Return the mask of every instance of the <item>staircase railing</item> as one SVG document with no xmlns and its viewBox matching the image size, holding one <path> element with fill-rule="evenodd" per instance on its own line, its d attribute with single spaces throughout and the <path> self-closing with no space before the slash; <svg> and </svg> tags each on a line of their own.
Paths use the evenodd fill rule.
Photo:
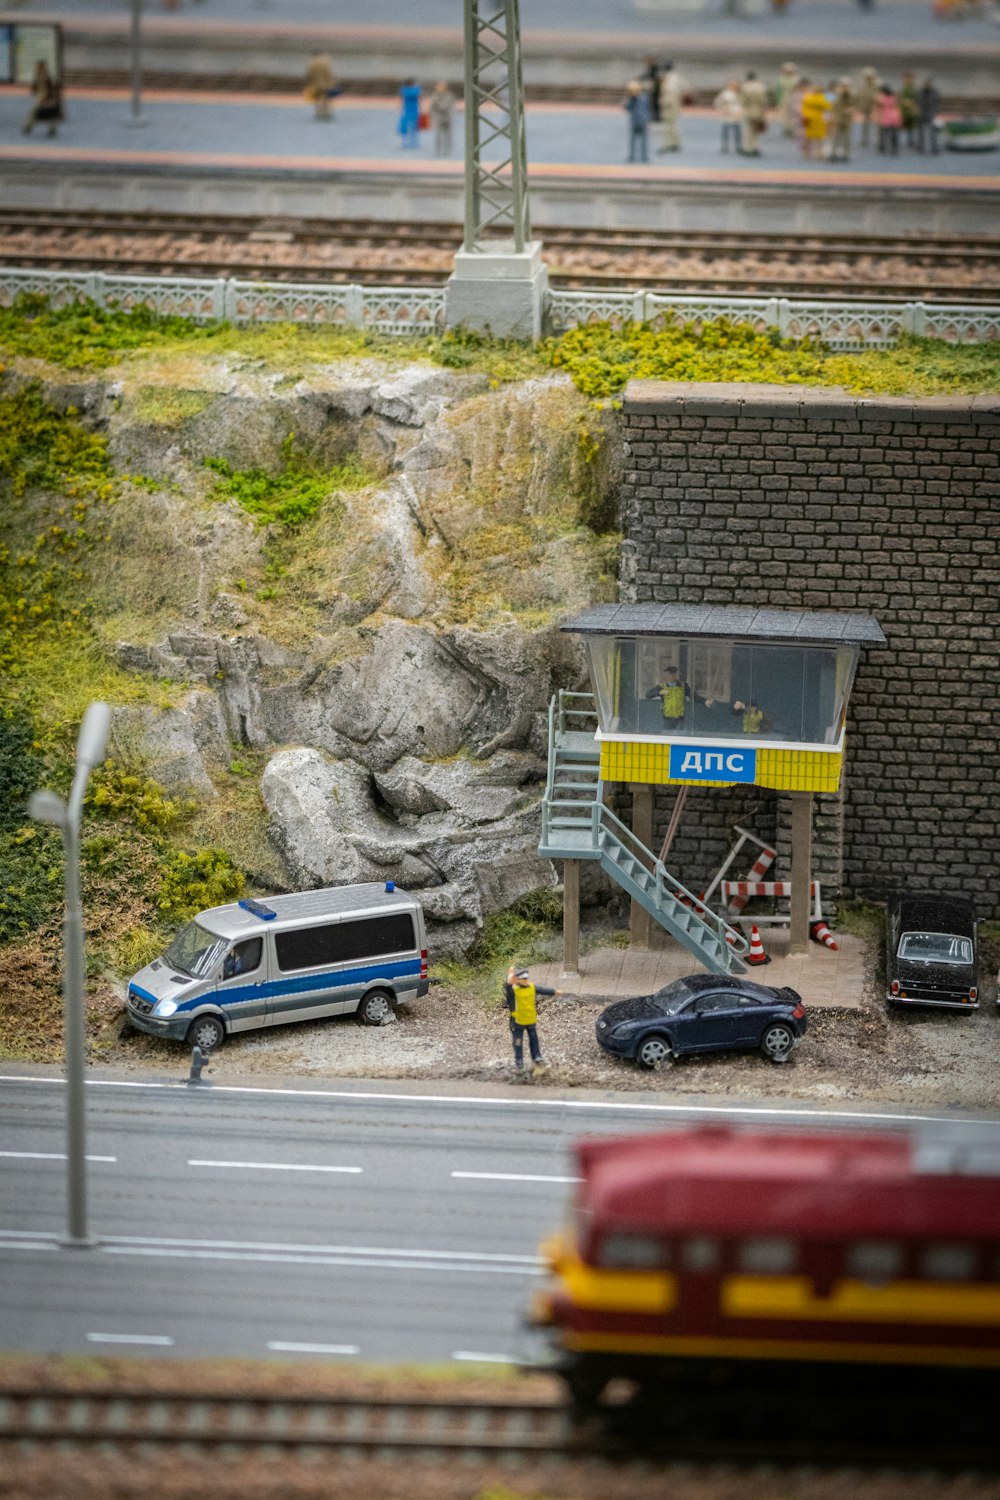
<svg viewBox="0 0 1000 1500">
<path fill-rule="evenodd" d="M 731 926 L 723 917 L 701 904 L 699 898 L 668 872 L 661 862 L 603 802 L 595 802 L 591 810 L 591 819 L 594 848 L 599 850 L 601 846 L 601 831 L 606 829 L 637 858 L 655 879 L 656 904 L 666 907 L 666 896 L 683 905 L 695 921 L 739 958 L 749 950 L 749 944 L 742 932 Z"/>
<path fill-rule="evenodd" d="M 582 728 L 579 724 L 573 725 L 568 722 L 569 718 L 596 721 L 596 709 L 594 693 L 587 691 L 573 691 L 560 689 L 558 693 L 558 717 L 557 728 L 560 733 L 564 733 L 574 728 Z M 588 706 L 575 708 L 570 706 L 571 700 L 578 700 Z"/>
</svg>

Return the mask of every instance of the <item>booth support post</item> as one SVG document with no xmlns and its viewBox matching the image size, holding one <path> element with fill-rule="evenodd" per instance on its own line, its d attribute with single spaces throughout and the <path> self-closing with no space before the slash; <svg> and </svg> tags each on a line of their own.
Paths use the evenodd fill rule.
<svg viewBox="0 0 1000 1500">
<path fill-rule="evenodd" d="M 809 941 L 811 894 L 812 832 L 813 793 L 809 792 L 792 792 L 791 797 L 791 883 L 789 941 L 789 952 L 793 954 L 807 952 Z"/>
<path fill-rule="evenodd" d="M 651 784 L 633 783 L 631 787 L 632 795 L 632 830 L 636 838 L 644 848 L 651 849 L 653 837 L 654 790 Z M 649 912 L 632 897 L 630 912 L 630 945 L 647 949 L 651 946 L 652 918 Z"/>
<path fill-rule="evenodd" d="M 580 906 L 580 859 L 565 859 L 563 871 L 563 971 L 567 974 L 577 974 L 579 970 Z"/>
</svg>

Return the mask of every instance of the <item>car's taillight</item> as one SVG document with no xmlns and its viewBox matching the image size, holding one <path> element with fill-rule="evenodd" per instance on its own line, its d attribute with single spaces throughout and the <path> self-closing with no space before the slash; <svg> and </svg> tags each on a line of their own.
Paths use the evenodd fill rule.
<svg viewBox="0 0 1000 1500">
<path fill-rule="evenodd" d="M 975 1002 L 978 998 L 978 988 L 974 986 L 970 988 L 969 995 L 969 1000 Z"/>
<path fill-rule="evenodd" d="M 900 992 L 900 985 L 898 980 L 893 980 L 890 987 L 892 995 L 898 995 Z"/>
<path fill-rule="evenodd" d="M 804 1004 L 800 1001 L 790 1014 L 793 1019 L 800 1019 L 804 1018 L 806 1013 Z"/>
<path fill-rule="evenodd" d="M 428 977 L 428 950 L 422 950 L 420 956 L 421 964 L 419 977 L 423 979 Z"/>
</svg>

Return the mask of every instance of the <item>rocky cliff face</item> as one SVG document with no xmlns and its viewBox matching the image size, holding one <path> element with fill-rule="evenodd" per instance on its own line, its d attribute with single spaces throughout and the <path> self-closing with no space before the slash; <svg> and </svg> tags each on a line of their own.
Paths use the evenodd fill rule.
<svg viewBox="0 0 1000 1500">
<path fill-rule="evenodd" d="M 114 751 L 168 786 L 212 803 L 220 768 L 249 750 L 264 767 L 260 789 L 270 841 L 289 887 L 389 878 L 421 892 L 441 949 L 463 949 L 489 913 L 556 882 L 555 870 L 535 855 L 549 697 L 560 686 L 580 686 L 585 677 L 579 652 L 557 625 L 595 598 L 613 597 L 615 537 L 598 529 L 613 527 L 617 469 L 615 428 L 560 376 L 492 389 L 489 379 L 420 366 L 393 368 L 368 360 L 314 370 L 293 380 L 228 359 L 177 368 L 152 361 L 109 391 L 88 387 L 92 419 L 107 426 L 114 466 L 127 481 L 109 517 L 106 562 L 94 578 L 102 633 L 121 666 L 180 684 L 170 708 L 125 707 L 114 713 Z M 292 453 L 315 475 L 331 472 L 330 495 L 299 525 L 261 525 L 233 498 L 220 503 L 214 461 L 241 473 L 279 474 Z M 362 469 L 362 480 L 342 489 L 334 480 L 345 460 Z"/>
</svg>

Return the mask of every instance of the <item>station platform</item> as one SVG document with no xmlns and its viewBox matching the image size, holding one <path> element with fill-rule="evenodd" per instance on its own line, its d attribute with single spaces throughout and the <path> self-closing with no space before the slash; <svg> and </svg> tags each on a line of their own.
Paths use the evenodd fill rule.
<svg viewBox="0 0 1000 1500">
<path fill-rule="evenodd" d="M 1000 11 L 984 0 L 981 12 L 957 23 L 937 20 L 927 0 L 879 0 L 867 11 L 852 0 L 793 0 L 779 16 L 765 0 L 741 0 L 742 14 L 728 15 L 721 0 L 572 0 L 522 0 L 523 77 L 528 93 L 622 88 L 648 55 L 674 59 L 694 88 L 718 90 L 729 74 L 753 67 L 770 80 L 787 58 L 823 81 L 869 64 L 896 81 L 904 68 L 933 73 L 946 97 L 983 100 L 1000 98 Z M 423 0 L 417 25 L 395 0 L 368 0 L 361 22 L 356 9 L 340 0 L 189 0 L 170 10 L 146 0 L 143 22 L 143 65 L 152 81 L 189 77 L 301 80 L 310 52 L 329 51 L 339 77 L 359 84 L 397 81 L 412 75 L 431 85 L 440 77 L 457 84 L 462 78 L 462 8 L 460 0 Z M 65 62 L 70 77 L 105 79 L 129 73 L 129 8 L 99 0 L 27 0 L 0 8 L 0 21 L 59 21 L 64 29 Z"/>
<path fill-rule="evenodd" d="M 765 948 L 772 962 L 748 969 L 747 979 L 776 988 L 788 986 L 798 991 L 810 1009 L 860 1009 L 866 982 L 867 947 L 863 940 L 851 934 L 837 933 L 838 952 L 811 941 L 805 953 L 792 955 L 788 951 L 788 935 L 785 929 L 765 929 L 762 934 Z M 600 947 L 581 956 L 579 972 L 567 973 L 559 962 L 531 964 L 531 973 L 534 983 L 564 990 L 571 995 L 612 1001 L 652 993 L 677 979 L 702 970 L 689 952 L 664 935 L 662 945 L 654 948 L 627 947 Z"/>
<path fill-rule="evenodd" d="M 319 122 L 298 95 L 151 91 L 144 94 L 145 127 L 131 128 L 128 91 L 113 88 L 68 91 L 65 120 L 56 139 L 20 133 L 27 109 L 25 91 L 0 88 L 0 198 L 9 207 L 316 215 L 457 223 L 463 215 L 462 114 L 456 119 L 452 157 L 435 159 L 430 131 L 422 134 L 418 150 L 404 149 L 396 132 L 397 104 L 393 97 L 342 98 L 330 122 Z M 1000 153 L 943 152 L 933 157 L 904 149 L 896 158 L 858 147 L 850 163 L 804 162 L 796 146 L 771 125 L 760 159 L 721 155 L 720 127 L 711 110 L 684 111 L 681 152 L 658 155 L 652 131 L 650 164 L 626 164 L 626 116 L 618 106 L 540 103 L 527 109 L 527 135 L 534 218 L 540 223 L 666 228 L 973 232 L 994 233 L 1000 208 Z"/>
</svg>

